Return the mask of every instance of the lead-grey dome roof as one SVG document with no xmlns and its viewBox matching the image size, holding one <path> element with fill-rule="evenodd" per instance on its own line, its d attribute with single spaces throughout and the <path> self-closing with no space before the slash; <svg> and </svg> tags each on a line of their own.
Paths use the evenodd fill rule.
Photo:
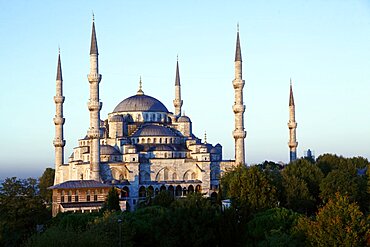
<svg viewBox="0 0 370 247">
<path fill-rule="evenodd" d="M 118 155 L 122 154 L 114 147 L 109 145 L 101 145 L 100 148 L 100 154 L 103 155 Z"/>
<path fill-rule="evenodd" d="M 145 125 L 137 130 L 133 135 L 133 137 L 146 136 L 168 136 L 175 137 L 176 135 L 170 128 L 158 125 Z"/>
<path fill-rule="evenodd" d="M 113 112 L 135 112 L 139 111 L 148 112 L 168 112 L 168 110 L 164 105 L 163 103 L 153 97 L 146 95 L 134 95 L 120 102 L 115 108 Z"/>
</svg>

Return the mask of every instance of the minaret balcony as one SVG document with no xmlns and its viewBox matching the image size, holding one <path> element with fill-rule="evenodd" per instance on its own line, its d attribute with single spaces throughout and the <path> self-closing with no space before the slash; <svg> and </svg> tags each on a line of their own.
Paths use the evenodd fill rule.
<svg viewBox="0 0 370 247">
<path fill-rule="evenodd" d="M 233 131 L 233 135 L 234 139 L 238 139 L 245 138 L 246 136 L 246 131 L 242 130 L 237 130 L 239 129 Z"/>
<path fill-rule="evenodd" d="M 100 137 L 100 130 L 98 129 L 89 129 L 87 133 L 88 137 L 92 139 L 96 139 Z"/>
<path fill-rule="evenodd" d="M 233 105 L 233 112 L 236 113 L 243 113 L 245 110 L 245 105 Z"/>
<path fill-rule="evenodd" d="M 289 142 L 288 145 L 290 149 L 296 148 L 298 146 L 298 142 L 297 142 L 291 141 L 293 142 Z"/>
<path fill-rule="evenodd" d="M 90 101 L 88 103 L 88 107 L 89 111 L 100 111 L 102 107 L 102 102 Z"/>
<path fill-rule="evenodd" d="M 183 104 L 183 100 L 176 99 L 172 101 L 174 102 L 173 103 L 175 107 L 181 107 Z"/>
<path fill-rule="evenodd" d="M 100 74 L 95 73 L 92 73 L 88 74 L 88 80 L 90 83 L 97 82 L 99 83 L 101 81 L 102 75 Z"/>
<path fill-rule="evenodd" d="M 66 141 L 65 140 L 55 139 L 53 142 L 54 146 L 57 147 L 64 147 L 66 143 Z"/>
<path fill-rule="evenodd" d="M 234 79 L 233 81 L 233 85 L 234 89 L 243 89 L 244 85 L 245 85 L 245 81 L 240 79 Z"/>
<path fill-rule="evenodd" d="M 54 100 L 56 104 L 60 103 L 64 103 L 65 99 L 65 97 L 63 96 L 54 96 Z"/>
<path fill-rule="evenodd" d="M 61 117 L 55 117 L 54 119 L 53 117 L 54 124 L 57 125 L 63 125 L 65 122 L 65 118 Z"/>
<path fill-rule="evenodd" d="M 295 122 L 288 122 L 288 127 L 289 129 L 293 129 L 297 127 L 297 123 Z"/>
</svg>

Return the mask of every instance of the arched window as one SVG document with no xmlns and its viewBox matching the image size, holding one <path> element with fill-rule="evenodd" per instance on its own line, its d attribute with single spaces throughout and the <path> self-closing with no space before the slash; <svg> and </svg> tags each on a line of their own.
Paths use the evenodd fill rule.
<svg viewBox="0 0 370 247">
<path fill-rule="evenodd" d="M 179 185 L 176 187 L 175 196 L 180 197 L 178 196 L 182 196 L 182 189 L 180 185 Z"/>
<path fill-rule="evenodd" d="M 139 189 L 139 197 L 146 197 L 146 190 L 144 186 L 141 186 Z"/>
<path fill-rule="evenodd" d="M 194 180 L 196 179 L 196 173 L 194 171 L 191 175 L 191 179 Z"/>
<path fill-rule="evenodd" d="M 151 143 L 151 138 L 148 138 L 147 141 L 147 143 Z"/>
<path fill-rule="evenodd" d="M 94 195 L 94 201 L 98 201 L 98 192 L 99 191 L 95 190 Z"/>
<path fill-rule="evenodd" d="M 175 180 L 179 179 L 177 178 L 177 174 L 175 173 L 172 174 L 172 179 Z"/>
<path fill-rule="evenodd" d="M 164 181 L 167 181 L 168 179 L 168 172 L 169 172 L 168 168 L 164 168 L 164 172 L 163 170 L 164 174 Z"/>
<path fill-rule="evenodd" d="M 196 192 L 199 193 L 201 192 L 201 186 L 199 185 L 197 185 L 195 189 Z"/>
<path fill-rule="evenodd" d="M 156 143 L 156 138 L 153 138 L 153 143 Z"/>
<path fill-rule="evenodd" d="M 63 190 L 61 192 L 61 198 L 60 199 L 62 204 L 64 201 L 65 194 Z"/>
<path fill-rule="evenodd" d="M 79 200 L 79 192 L 77 189 L 75 192 L 75 202 L 78 202 Z"/>
<path fill-rule="evenodd" d="M 120 173 L 119 178 L 120 181 L 124 180 L 124 178 L 123 174 L 121 174 Z"/>
<path fill-rule="evenodd" d="M 188 193 L 194 193 L 194 186 L 192 185 L 191 184 L 188 188 Z"/>
<path fill-rule="evenodd" d="M 171 196 L 175 195 L 174 194 L 174 188 L 171 184 L 168 188 L 168 190 Z"/>
<path fill-rule="evenodd" d="M 72 200 L 72 193 L 71 189 L 68 193 L 68 202 L 71 202 Z"/>
<path fill-rule="evenodd" d="M 86 195 L 86 201 L 88 201 L 89 203 L 90 199 L 90 190 L 87 190 Z"/>
<path fill-rule="evenodd" d="M 124 198 L 129 197 L 129 188 L 126 186 L 122 188 L 121 193 L 121 197 Z"/>
<path fill-rule="evenodd" d="M 149 186 L 147 190 L 148 192 L 148 196 L 153 197 L 154 195 L 154 190 L 153 186 Z"/>
<path fill-rule="evenodd" d="M 162 138 L 159 138 L 159 143 L 162 143 Z"/>
<path fill-rule="evenodd" d="M 160 188 L 160 191 L 166 191 L 166 188 L 163 184 Z"/>
</svg>

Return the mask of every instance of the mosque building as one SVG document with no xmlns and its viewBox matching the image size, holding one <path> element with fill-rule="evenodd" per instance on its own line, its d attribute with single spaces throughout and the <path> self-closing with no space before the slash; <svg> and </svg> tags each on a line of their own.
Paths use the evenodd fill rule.
<svg viewBox="0 0 370 247">
<path fill-rule="evenodd" d="M 235 58 L 235 78 L 232 82 L 235 94 L 235 100 L 232 108 L 235 116 L 235 128 L 233 132 L 233 137 L 235 141 L 235 160 L 223 160 L 222 153 L 222 148 L 220 144 L 213 145 L 197 137 L 193 134 L 191 118 L 183 114 L 179 65 L 177 60 L 175 80 L 174 114 L 161 101 L 145 93 L 142 88 L 141 78 L 138 91 L 133 95 L 119 102 L 105 120 L 101 120 L 100 113 L 102 106 L 99 95 L 99 87 L 102 77 L 99 73 L 98 52 L 98 47 L 94 21 L 93 20 L 90 53 L 90 72 L 87 77 L 90 87 L 90 97 L 88 103 L 88 109 L 90 113 L 90 125 L 86 135 L 78 141 L 78 145 L 68 159 L 68 163 L 64 163 L 64 147 L 66 143 L 63 134 L 63 127 L 65 120 L 63 116 L 63 105 L 64 101 L 61 59 L 59 53 L 58 57 L 55 98 L 56 112 L 54 119 L 55 129 L 54 145 L 55 149 L 55 177 L 54 186 L 50 187 L 53 192 L 53 217 L 60 212 L 89 212 L 98 210 L 102 207 L 109 190 L 113 186 L 120 191 L 120 200 L 121 208 L 133 210 L 140 202 L 148 196 L 154 196 L 164 190 L 168 191 L 176 197 L 181 197 L 193 192 L 198 192 L 210 197 L 216 197 L 218 192 L 220 174 L 233 166 L 245 163 L 245 150 L 244 145 L 246 134 L 244 127 L 244 116 L 245 106 L 243 102 L 243 90 L 245 82 L 242 78 L 242 57 L 238 30 L 237 34 Z"/>
</svg>

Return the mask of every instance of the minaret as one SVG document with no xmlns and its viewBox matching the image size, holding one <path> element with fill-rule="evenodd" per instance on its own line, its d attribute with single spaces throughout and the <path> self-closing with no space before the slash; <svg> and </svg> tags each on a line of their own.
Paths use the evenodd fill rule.
<svg viewBox="0 0 370 247">
<path fill-rule="evenodd" d="M 62 74 L 60 54 L 60 50 L 59 49 L 58 60 L 57 70 L 56 83 L 56 94 L 54 97 L 54 101 L 56 105 L 56 113 L 54 118 L 55 130 L 55 138 L 53 142 L 55 149 L 55 169 L 56 173 L 55 175 L 54 184 L 58 184 L 63 182 L 62 166 L 64 162 L 64 151 L 65 141 L 63 135 L 63 127 L 65 120 L 63 117 L 63 105 L 65 98 L 63 95 L 62 81 L 63 83 Z"/>
<path fill-rule="evenodd" d="M 293 162 L 297 157 L 297 149 L 298 143 L 296 140 L 296 130 L 297 124 L 295 120 L 295 107 L 293 93 L 292 85 L 292 81 L 290 79 L 290 89 L 289 108 L 289 120 L 288 124 L 289 132 L 289 140 L 288 144 L 290 151 L 290 162 Z"/>
<path fill-rule="evenodd" d="M 102 76 L 99 74 L 98 65 L 98 49 L 96 36 L 95 29 L 94 18 L 93 16 L 92 31 L 90 53 L 90 72 L 88 75 L 88 80 L 90 84 L 90 98 L 88 104 L 88 108 L 90 112 L 90 127 L 88 131 L 88 136 L 90 139 L 91 146 L 90 144 L 90 179 L 100 181 L 100 123 L 100 111 L 102 107 L 102 104 L 99 100 L 99 85 Z"/>
<path fill-rule="evenodd" d="M 243 89 L 245 82 L 242 78 L 242 60 L 240 44 L 239 35 L 239 25 L 238 25 L 236 45 L 235 60 L 235 78 L 233 81 L 233 85 L 235 93 L 235 101 L 233 106 L 233 110 L 235 117 L 235 129 L 233 132 L 233 136 L 235 140 L 235 164 L 238 165 L 240 164 L 245 165 L 245 153 L 244 140 L 246 136 L 246 132 L 244 129 L 244 117 L 245 105 L 243 105 Z"/>
<path fill-rule="evenodd" d="M 183 100 L 181 100 L 181 88 L 180 81 L 179 68 L 178 57 L 177 60 L 176 71 L 175 88 L 175 98 L 173 101 L 173 102 L 175 109 L 175 114 L 176 116 L 180 116 L 181 114 L 181 108 L 183 104 Z"/>
</svg>

